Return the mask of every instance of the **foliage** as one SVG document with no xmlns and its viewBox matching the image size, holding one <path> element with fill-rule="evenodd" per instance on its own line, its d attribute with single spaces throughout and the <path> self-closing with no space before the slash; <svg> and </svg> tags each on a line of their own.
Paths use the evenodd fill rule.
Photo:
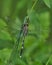
<svg viewBox="0 0 52 65">
<path fill-rule="evenodd" d="M 52 65 L 52 0 L 0 0 L 0 65 Z M 18 50 L 19 50 L 20 48 L 22 37 L 21 38 L 19 46 L 19 49 L 17 48 L 18 44 L 19 43 L 16 43 L 17 38 L 18 40 L 18 34 L 21 32 L 19 31 L 23 22 L 25 17 L 26 17 L 27 14 L 29 17 L 29 21 L 30 19 L 29 24 L 29 32 L 33 33 L 29 35 L 29 34 L 26 36 L 25 41 L 24 48 L 25 46 L 24 51 L 22 57 L 22 59 L 20 59 Z"/>
</svg>

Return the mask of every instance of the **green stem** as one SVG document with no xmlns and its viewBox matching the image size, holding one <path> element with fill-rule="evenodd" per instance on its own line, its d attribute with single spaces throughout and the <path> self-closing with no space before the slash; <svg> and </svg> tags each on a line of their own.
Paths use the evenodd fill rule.
<svg viewBox="0 0 52 65">
<path fill-rule="evenodd" d="M 52 55 L 51 55 L 48 60 L 46 64 L 47 65 L 48 65 L 48 64 L 51 59 Z"/>
<path fill-rule="evenodd" d="M 31 9 L 29 14 L 28 15 L 32 12 L 34 8 L 38 1 L 39 0 L 36 0 L 33 5 Z"/>
</svg>

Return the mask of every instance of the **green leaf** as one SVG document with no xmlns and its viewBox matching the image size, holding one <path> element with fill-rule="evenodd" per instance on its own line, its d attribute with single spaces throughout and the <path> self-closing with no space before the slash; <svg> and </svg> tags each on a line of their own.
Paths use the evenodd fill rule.
<svg viewBox="0 0 52 65">
<path fill-rule="evenodd" d="M 11 49 L 10 49 L 4 48 L 6 49 L 0 50 L 0 65 L 6 65 L 7 62 L 9 58 L 11 53 Z"/>
<path fill-rule="evenodd" d="M 11 40 L 10 34 L 7 32 L 7 25 L 1 18 L 0 21 L 0 39 L 6 39 L 4 40 L 9 39 Z"/>
<path fill-rule="evenodd" d="M 9 40 L 11 40 L 10 34 L 7 32 L 3 30 L 1 30 L 0 33 L 0 39 Z"/>
<path fill-rule="evenodd" d="M 6 22 L 1 19 L 0 20 L 0 30 L 6 28 L 7 24 L 5 23 Z"/>
<path fill-rule="evenodd" d="M 50 0 L 43 0 L 48 7 L 50 8 Z"/>
<path fill-rule="evenodd" d="M 38 18 L 40 22 L 40 28 L 41 32 L 40 33 L 42 38 L 44 38 L 44 39 L 48 37 L 49 31 L 50 19 L 49 12 L 47 12 L 49 11 L 38 14 Z"/>
<path fill-rule="evenodd" d="M 34 59 L 35 60 L 40 62 L 46 64 L 46 63 L 49 59 L 50 56 L 52 52 L 50 44 L 49 46 L 47 45 L 43 45 L 42 47 L 38 49 L 33 57 Z"/>
</svg>

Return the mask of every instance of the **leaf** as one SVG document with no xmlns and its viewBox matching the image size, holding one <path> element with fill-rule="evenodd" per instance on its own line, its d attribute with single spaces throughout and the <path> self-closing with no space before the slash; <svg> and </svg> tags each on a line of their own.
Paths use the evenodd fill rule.
<svg viewBox="0 0 52 65">
<path fill-rule="evenodd" d="M 49 11 L 49 9 L 45 4 L 43 0 L 38 0 L 37 4 L 35 5 L 34 9 L 36 13 L 42 13 L 46 11 Z"/>
<path fill-rule="evenodd" d="M 5 20 L 4 22 L 1 18 L 0 21 L 0 39 L 10 39 L 11 40 L 10 34 L 7 32 L 7 24 L 5 22 Z"/>
<path fill-rule="evenodd" d="M 40 33 L 42 38 L 44 38 L 44 39 L 48 37 L 49 31 L 50 19 L 49 12 L 47 12 L 49 11 L 38 14 L 38 18 L 40 22 L 40 26 L 41 30 L 40 28 L 41 32 Z"/>
<path fill-rule="evenodd" d="M 7 32 L 3 30 L 1 30 L 0 33 L 0 39 L 2 39 L 7 40 L 7 39 L 11 40 L 10 34 Z"/>
<path fill-rule="evenodd" d="M 9 47 L 7 48 L 12 48 L 13 47 L 13 43 L 10 35 L 7 31 L 7 24 L 5 22 L 5 20 L 4 22 L 1 18 L 0 21 L 0 49 L 6 48 Z"/>
<path fill-rule="evenodd" d="M 50 0 L 43 0 L 48 7 L 50 8 Z"/>
<path fill-rule="evenodd" d="M 4 29 L 7 25 L 8 24 L 4 23 L 6 22 L 1 19 L 0 20 L 0 30 Z"/>
<path fill-rule="evenodd" d="M 52 52 L 50 44 L 49 46 L 45 45 L 42 46 L 42 47 L 38 49 L 38 52 L 37 50 L 34 56 L 33 55 L 34 60 L 38 61 L 42 63 L 46 64 L 47 60 L 49 60 L 49 58 Z"/>
<path fill-rule="evenodd" d="M 0 50 L 0 61 L 1 59 L 0 65 L 6 65 L 7 61 L 10 56 L 11 52 L 11 49 L 9 49 L 5 48 L 5 49 Z"/>
</svg>

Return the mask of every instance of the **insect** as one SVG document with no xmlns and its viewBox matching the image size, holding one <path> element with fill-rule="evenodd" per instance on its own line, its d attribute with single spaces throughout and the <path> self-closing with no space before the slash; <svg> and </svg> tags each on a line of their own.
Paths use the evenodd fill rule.
<svg viewBox="0 0 52 65">
<path fill-rule="evenodd" d="M 18 42 L 18 46 L 19 46 L 21 34 L 22 36 L 22 44 L 20 52 L 20 58 L 22 58 L 23 51 L 24 49 L 24 45 L 25 37 L 28 35 L 32 35 L 37 37 L 37 35 L 32 33 L 30 33 L 28 32 L 29 28 L 28 30 L 29 23 L 30 21 L 28 16 L 26 16 L 23 23 L 21 27 L 21 30 L 19 32 Z"/>
<path fill-rule="evenodd" d="M 22 55 L 24 47 L 24 43 L 25 37 L 28 33 L 28 29 L 29 23 L 29 19 L 30 18 L 26 17 L 23 24 L 22 25 L 20 33 L 21 36 L 21 33 L 23 38 L 22 41 L 22 45 L 20 53 L 20 57 L 21 59 Z"/>
</svg>

